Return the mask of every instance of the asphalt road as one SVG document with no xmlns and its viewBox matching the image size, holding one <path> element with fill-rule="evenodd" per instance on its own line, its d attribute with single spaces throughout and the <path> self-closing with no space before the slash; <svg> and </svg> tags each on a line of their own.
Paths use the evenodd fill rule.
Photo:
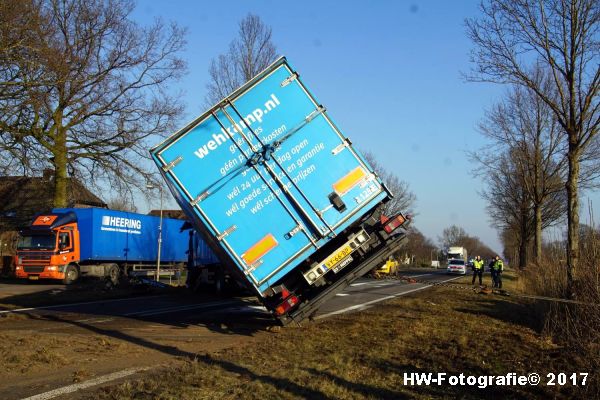
<svg viewBox="0 0 600 400">
<path fill-rule="evenodd" d="M 165 295 L 155 295 L 33 308 L 0 312 L 0 316 L 21 316 L 22 318 L 3 318 L 0 327 L 2 333 L 34 332 L 39 335 L 64 337 L 69 334 L 80 338 L 101 336 L 121 341 L 141 349 L 146 356 L 128 359 L 127 354 L 111 355 L 106 364 L 99 362 L 89 366 L 92 376 L 102 376 L 129 368 L 144 368 L 176 357 L 193 358 L 194 354 L 222 349 L 250 339 L 258 333 L 266 331 L 275 324 L 269 313 L 253 298 L 210 298 L 199 301 L 198 297 L 190 295 L 175 296 Z M 409 283 L 403 280 L 379 280 L 363 278 L 356 281 L 344 291 L 328 302 L 316 313 L 315 320 L 321 320 L 339 314 L 363 310 L 383 301 L 431 287 L 424 283 Z M 66 387 L 73 382 L 68 379 L 73 373 L 66 365 L 63 372 L 54 370 L 52 375 L 41 374 L 17 381 L 0 383 L 0 399 L 16 399 L 46 393 L 59 387 Z M 456 279 L 439 270 L 405 272 L 403 275 L 431 282 L 439 282 Z M 54 397 L 45 395 L 34 399 L 48 399 Z"/>
<path fill-rule="evenodd" d="M 253 297 L 238 298 L 206 298 L 199 301 L 198 297 L 192 295 L 182 296 L 158 295 L 77 303 L 0 311 L 0 315 L 15 313 L 33 315 L 34 320 L 27 320 L 17 324 L 20 330 L 32 324 L 44 324 L 43 329 L 51 329 L 53 325 L 70 325 L 77 328 L 77 322 L 83 321 L 93 325 L 118 324 L 124 327 L 134 323 L 161 323 L 182 326 L 201 323 L 210 323 L 215 324 L 236 322 L 240 324 L 256 322 L 256 317 L 261 317 L 261 321 L 273 324 L 267 312 Z M 371 307 L 376 303 L 416 291 L 426 289 L 429 285 L 422 283 L 408 283 L 404 280 L 360 278 L 342 292 L 322 306 L 314 318 L 321 319 L 338 314 L 363 310 Z M 456 279 L 456 277 L 446 275 L 442 270 L 406 271 L 403 276 L 411 277 L 430 282 L 439 282 Z M 31 326 L 32 330 L 40 327 Z"/>
<path fill-rule="evenodd" d="M 0 299 L 9 297 L 36 293 L 42 291 L 52 291 L 61 292 L 65 291 L 65 285 L 56 283 L 49 284 L 45 282 L 40 283 L 36 282 L 31 283 L 24 280 L 17 281 L 13 279 L 0 279 Z"/>
</svg>

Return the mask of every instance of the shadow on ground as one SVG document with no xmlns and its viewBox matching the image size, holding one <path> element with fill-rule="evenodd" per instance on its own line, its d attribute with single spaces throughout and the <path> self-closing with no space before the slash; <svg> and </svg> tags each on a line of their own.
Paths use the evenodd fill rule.
<svg viewBox="0 0 600 400">
<path fill-rule="evenodd" d="M 484 315 L 507 323 L 516 324 L 533 330 L 538 333 L 541 333 L 543 328 L 543 322 L 538 314 L 534 313 L 536 309 L 525 303 L 517 303 L 509 300 L 505 300 L 498 295 L 487 295 L 481 294 L 479 299 L 469 308 L 455 308 L 456 311 L 463 313 L 474 315 Z"/>
</svg>

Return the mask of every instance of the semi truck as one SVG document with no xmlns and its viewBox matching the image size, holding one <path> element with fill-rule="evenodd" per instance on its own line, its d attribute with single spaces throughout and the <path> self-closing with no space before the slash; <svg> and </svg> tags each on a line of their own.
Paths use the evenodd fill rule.
<svg viewBox="0 0 600 400">
<path fill-rule="evenodd" d="M 159 217 L 99 208 L 56 208 L 50 212 L 35 216 L 30 225 L 20 230 L 20 238 L 17 246 L 15 271 L 16 277 L 30 280 L 49 279 L 61 280 L 66 284 L 71 284 L 83 276 L 106 277 L 116 284 L 121 276 L 153 274 L 157 264 L 159 240 L 159 231 L 161 232 L 160 257 L 161 268 L 187 262 L 188 241 L 186 232 L 182 232 L 183 220 L 163 218 L 162 225 Z"/>
<path fill-rule="evenodd" d="M 237 90 L 149 151 L 179 205 L 227 270 L 258 297 L 268 310 L 284 325 L 310 318 L 321 305 L 356 279 L 386 261 L 405 242 L 407 218 L 402 215 L 382 215 L 383 206 L 393 195 L 365 159 L 343 134 L 286 59 L 282 57 Z"/>
<path fill-rule="evenodd" d="M 468 261 L 467 249 L 463 247 L 453 246 L 455 247 L 449 247 L 447 251 L 447 256 L 448 260 L 455 259 L 457 259 L 464 260 L 466 264 Z"/>
</svg>

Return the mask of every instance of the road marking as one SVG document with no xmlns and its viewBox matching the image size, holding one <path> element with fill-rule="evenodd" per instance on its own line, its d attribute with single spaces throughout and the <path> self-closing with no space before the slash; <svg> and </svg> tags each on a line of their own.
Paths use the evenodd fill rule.
<svg viewBox="0 0 600 400">
<path fill-rule="evenodd" d="M 394 281 L 390 280 L 389 281 L 377 282 L 379 283 L 374 286 L 377 287 L 382 287 L 387 286 L 394 285 L 398 283 L 398 281 Z"/>
<path fill-rule="evenodd" d="M 80 383 L 74 384 L 36 395 L 22 399 L 23 400 L 48 400 L 56 397 L 101 384 L 118 379 L 143 371 L 150 369 L 150 367 L 139 367 L 137 368 L 131 368 L 106 375 Z"/>
<path fill-rule="evenodd" d="M 222 311 L 228 311 L 242 313 L 250 313 L 250 312 L 254 313 L 258 312 L 270 314 L 270 312 L 263 306 L 242 306 L 238 307 L 234 307 L 228 308 Z"/>
<path fill-rule="evenodd" d="M 410 278 L 414 278 L 423 276 L 432 275 L 436 275 L 433 273 L 425 273 L 427 274 L 413 275 L 408 275 L 405 277 Z"/>
<path fill-rule="evenodd" d="M 260 310 L 268 311 L 264 306 L 260 305 L 255 305 L 257 306 L 247 306 L 247 308 L 255 309 Z"/>
<path fill-rule="evenodd" d="M 326 314 L 320 315 L 314 318 L 316 320 L 322 319 L 331 316 L 345 313 L 350 311 L 363 310 L 369 308 L 370 305 L 375 304 L 379 302 L 388 300 L 428 288 L 435 285 L 425 285 L 425 286 L 417 288 L 404 292 L 399 293 L 392 295 L 387 296 L 367 302 L 347 307 L 343 309 L 331 312 Z M 461 277 L 455 277 L 439 282 L 436 281 L 435 283 L 444 283 L 453 280 L 459 279 Z"/>
<path fill-rule="evenodd" d="M 348 296 L 351 294 L 345 293 L 337 293 L 336 296 L 345 297 L 343 296 Z"/>
<path fill-rule="evenodd" d="M 84 305 L 103 303 L 117 302 L 130 300 L 154 298 L 165 297 L 169 295 L 156 295 L 154 296 L 143 296 L 127 298 L 117 299 L 112 299 L 93 301 L 87 302 L 73 303 L 58 305 L 45 306 L 25 308 L 9 310 L 4 310 L 0 311 L 0 314 L 13 313 L 23 312 L 27 311 L 47 309 L 61 308 Z"/>
<path fill-rule="evenodd" d="M 106 318 L 100 319 L 96 318 L 92 318 L 90 319 L 76 320 L 73 322 L 80 323 L 99 323 L 108 322 L 114 320 L 114 318 Z"/>
<path fill-rule="evenodd" d="M 373 280 L 371 281 L 365 282 L 361 282 L 353 283 L 348 286 L 353 287 L 355 287 L 365 285 L 378 285 L 376 284 L 383 285 L 389 285 L 393 283 L 384 283 L 380 280 Z M 433 273 L 425 273 L 427 274 L 413 275 L 407 275 L 407 278 L 413 278 L 430 275 L 436 275 Z"/>
</svg>

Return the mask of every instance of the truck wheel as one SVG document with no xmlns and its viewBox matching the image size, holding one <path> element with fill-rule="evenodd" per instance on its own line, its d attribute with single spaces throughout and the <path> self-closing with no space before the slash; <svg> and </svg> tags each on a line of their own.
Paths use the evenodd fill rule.
<svg viewBox="0 0 600 400">
<path fill-rule="evenodd" d="M 66 285 L 69 285 L 77 281 L 79 277 L 79 271 L 77 267 L 73 265 L 68 265 L 65 271 L 65 277 L 62 282 Z"/>
<path fill-rule="evenodd" d="M 106 276 L 110 281 L 112 284 L 116 286 L 119 282 L 120 276 L 120 270 L 118 266 L 114 264 L 112 264 L 107 268 L 106 272 Z"/>
</svg>

